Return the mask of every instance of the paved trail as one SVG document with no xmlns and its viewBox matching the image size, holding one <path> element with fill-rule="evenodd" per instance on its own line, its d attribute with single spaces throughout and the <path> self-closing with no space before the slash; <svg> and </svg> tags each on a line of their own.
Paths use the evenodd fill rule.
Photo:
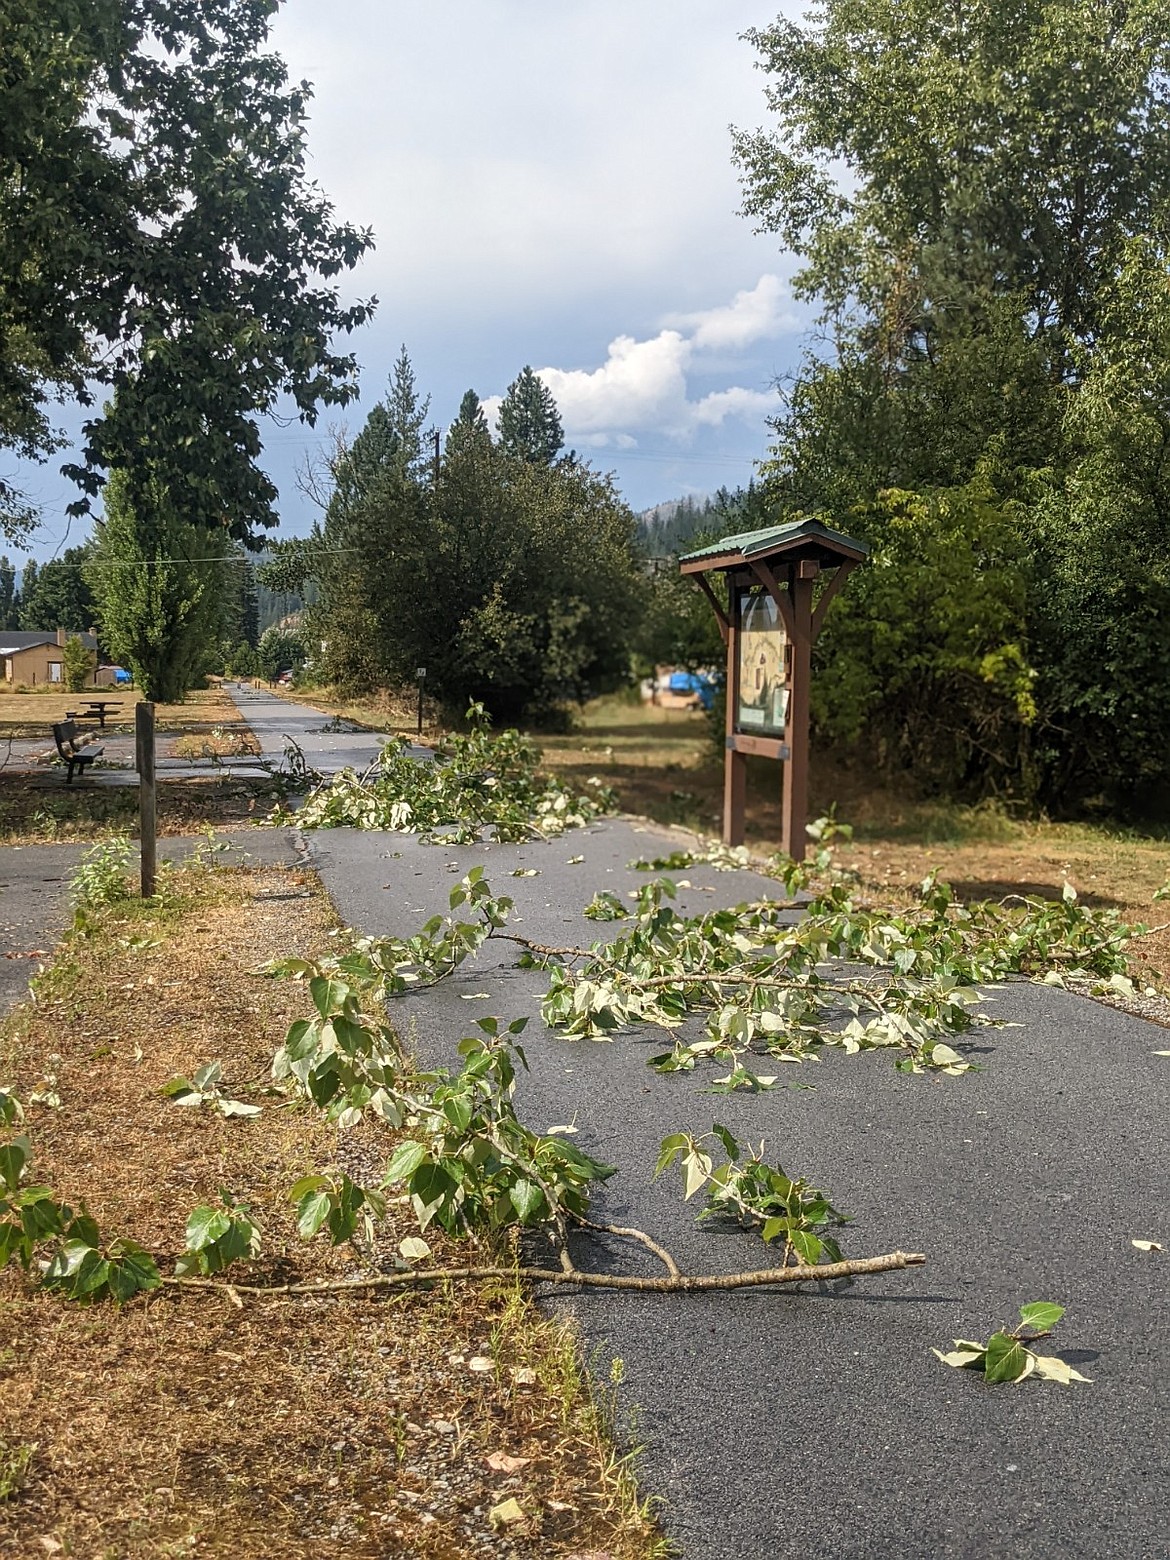
<svg viewBox="0 0 1170 1560">
<path fill-rule="evenodd" d="M 261 746 L 263 759 L 278 767 L 284 759 L 290 740 L 300 747 L 309 765 L 324 773 L 333 774 L 348 766 L 363 772 L 378 755 L 387 740 L 384 734 L 349 728 L 346 722 L 339 732 L 330 717 L 311 707 L 296 703 L 265 690 L 242 684 L 229 686 L 228 690 Z M 419 756 L 429 756 L 429 749 L 418 748 Z"/>
<path fill-rule="evenodd" d="M 1170 1239 L 1166 1133 L 1167 1031 L 1060 991 L 1020 983 L 995 994 L 994 1012 L 1023 1026 L 982 1032 L 978 1074 L 940 1079 L 899 1075 L 881 1054 L 786 1069 L 788 1087 L 755 1098 L 709 1096 L 703 1075 L 659 1077 L 644 1065 L 662 1037 L 622 1036 L 613 1044 L 563 1041 L 531 1024 L 518 1108 L 536 1126 L 576 1120 L 582 1145 L 621 1168 L 603 1195 L 605 1216 L 656 1231 L 689 1271 L 733 1271 L 762 1264 L 762 1248 L 747 1235 L 696 1225 L 675 1181 L 650 1182 L 659 1140 L 672 1129 L 706 1130 L 717 1119 L 826 1188 L 857 1220 L 845 1232 L 847 1253 L 925 1250 L 929 1266 L 874 1278 L 835 1294 L 746 1292 L 687 1297 L 586 1294 L 567 1301 L 587 1344 L 624 1360 L 626 1401 L 640 1406 L 646 1490 L 665 1497 L 667 1527 L 689 1560 L 1020 1558 L 1027 1560 L 1163 1560 L 1170 1552 L 1167 1518 L 1167 1255 L 1140 1255 L 1130 1238 Z M 310 835 L 310 851 L 343 917 L 363 933 L 405 933 L 445 906 L 450 885 L 474 863 L 485 862 L 494 889 L 514 894 L 518 928 L 538 940 L 589 942 L 604 932 L 579 914 L 595 891 L 646 882 L 625 863 L 663 848 L 655 833 L 610 822 L 544 845 L 425 848 L 409 837 L 338 830 Z M 1069 1306 L 1054 1344 L 1094 1385 L 994 1387 L 939 1365 L 929 1350 L 958 1336 L 985 1336 L 1035 1298 Z M 471 969 L 393 1009 L 404 1025 L 413 1016 L 425 1058 L 455 1062 L 455 1044 L 480 1015 L 537 1016 L 541 976 L 514 968 L 515 947 L 491 943 Z M 692 911 L 774 892 L 775 883 L 698 867 L 685 876 L 717 892 L 683 891 L 682 904 Z M 509 877 L 520 866 L 539 869 L 535 878 Z"/>
</svg>

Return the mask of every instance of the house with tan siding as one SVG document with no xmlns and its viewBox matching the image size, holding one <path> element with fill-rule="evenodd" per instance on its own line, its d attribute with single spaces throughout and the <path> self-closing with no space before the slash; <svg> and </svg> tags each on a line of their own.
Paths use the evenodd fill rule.
<svg viewBox="0 0 1170 1560">
<path fill-rule="evenodd" d="M 12 688 L 19 686 L 34 687 L 52 686 L 65 689 L 63 649 L 68 639 L 78 637 L 91 656 L 95 682 L 98 664 L 98 649 L 96 636 L 91 632 L 76 633 L 58 627 L 56 633 L 0 630 L 0 664 L 3 668 L 5 686 Z"/>
</svg>

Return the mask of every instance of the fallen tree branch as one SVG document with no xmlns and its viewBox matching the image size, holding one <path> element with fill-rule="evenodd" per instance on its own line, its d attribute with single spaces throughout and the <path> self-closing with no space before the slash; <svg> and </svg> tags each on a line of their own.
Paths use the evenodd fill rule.
<svg viewBox="0 0 1170 1560">
<path fill-rule="evenodd" d="M 591 1220 L 581 1215 L 572 1215 L 575 1224 L 585 1228 L 619 1237 L 630 1238 L 642 1244 L 663 1263 L 672 1277 L 680 1277 L 680 1272 L 674 1259 L 669 1252 L 652 1239 L 645 1231 L 632 1227 L 622 1227 Z"/>
<path fill-rule="evenodd" d="M 414 1270 L 398 1274 L 263 1286 L 248 1285 L 207 1278 L 161 1278 L 163 1288 L 209 1290 L 238 1295 L 273 1296 L 309 1296 L 369 1290 L 413 1289 L 437 1282 L 477 1282 L 497 1278 L 521 1278 L 532 1282 L 651 1293 L 691 1293 L 831 1281 L 906 1268 L 926 1263 L 925 1254 L 899 1252 L 811 1267 L 789 1267 L 726 1275 L 695 1275 L 677 1274 L 655 1278 L 603 1274 L 571 1268 L 565 1271 L 523 1266 L 493 1266 Z"/>
</svg>

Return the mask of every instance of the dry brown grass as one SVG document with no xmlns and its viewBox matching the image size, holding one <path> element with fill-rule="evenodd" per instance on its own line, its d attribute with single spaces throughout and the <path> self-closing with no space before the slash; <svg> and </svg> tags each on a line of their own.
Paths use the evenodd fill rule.
<svg viewBox="0 0 1170 1560">
<path fill-rule="evenodd" d="M 569 1342 L 512 1283 L 474 1292 L 231 1302 L 225 1295 L 163 1293 L 127 1305 L 84 1308 L 35 1291 L 13 1270 L 0 1277 L 0 1462 L 33 1445 L 22 1487 L 0 1501 L 0 1551 L 17 1555 L 290 1557 L 407 1556 L 441 1560 L 467 1555 L 542 1557 L 594 1550 L 627 1560 L 653 1553 L 657 1541 L 636 1510 Z M 225 1188 L 250 1206 L 264 1238 L 256 1275 L 322 1277 L 354 1270 L 356 1253 L 299 1241 L 285 1189 L 301 1174 L 337 1163 L 339 1136 L 317 1111 L 290 1108 L 266 1091 L 271 1052 L 291 1020 L 304 1012 L 304 989 L 251 973 L 268 957 L 323 950 L 333 917 L 314 876 L 271 871 L 180 873 L 169 910 L 131 903 L 104 911 L 96 936 L 72 939 L 40 986 L 39 1001 L 10 1020 L 4 1077 L 26 1093 L 46 1071 L 56 1071 L 62 1107 L 29 1109 L 36 1175 L 75 1203 L 85 1200 L 106 1231 L 128 1234 L 156 1253 L 165 1272 L 181 1249 L 187 1213 Z M 233 1091 L 264 1105 L 262 1116 L 238 1121 L 169 1104 L 158 1091 L 169 1078 L 218 1057 Z M 497 1535 L 487 1513 L 514 1495 L 527 1520 Z M 344 1154 L 372 1154 L 372 1138 L 350 1134 Z M 487 1458 L 497 1454 L 525 1460 L 507 1473 Z M 489 1372 L 471 1370 L 469 1360 L 491 1360 Z"/>
<path fill-rule="evenodd" d="M 0 690 L 0 742 L 10 738 L 35 740 L 47 735 L 52 724 L 63 721 L 67 710 L 75 710 L 87 699 L 108 698 L 120 704 L 120 710 L 108 716 L 107 730 L 117 726 L 133 728 L 135 707 L 143 697 L 138 689 L 90 689 L 76 693 L 37 688 L 24 694 Z M 239 712 L 229 694 L 220 686 L 192 691 L 182 704 L 156 703 L 156 724 L 159 731 L 196 734 L 240 724 Z"/>
</svg>

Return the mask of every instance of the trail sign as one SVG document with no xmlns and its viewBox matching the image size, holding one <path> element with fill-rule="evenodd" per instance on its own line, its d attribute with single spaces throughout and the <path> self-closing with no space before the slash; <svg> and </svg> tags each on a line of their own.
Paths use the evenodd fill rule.
<svg viewBox="0 0 1170 1560">
<path fill-rule="evenodd" d="M 804 859 L 808 803 L 810 656 L 830 603 L 852 571 L 868 554 L 868 545 L 810 518 L 723 538 L 680 559 L 681 572 L 693 576 L 715 610 L 727 653 L 727 702 L 723 837 L 732 846 L 743 842 L 748 753 L 783 761 L 782 848 L 796 860 Z M 721 575 L 726 589 L 713 588 L 709 576 Z"/>
</svg>

